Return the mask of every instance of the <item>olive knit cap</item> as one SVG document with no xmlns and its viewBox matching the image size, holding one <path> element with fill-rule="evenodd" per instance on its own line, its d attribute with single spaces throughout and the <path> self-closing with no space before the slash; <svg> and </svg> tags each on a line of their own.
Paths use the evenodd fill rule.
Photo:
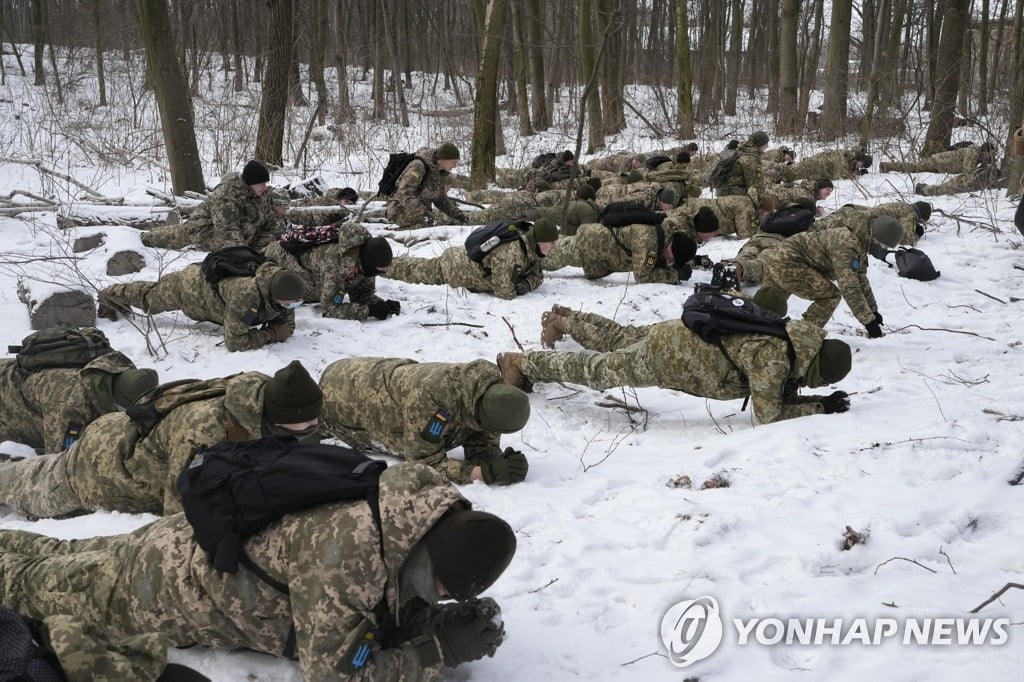
<svg viewBox="0 0 1024 682">
<path fill-rule="evenodd" d="M 534 222 L 532 230 L 534 239 L 537 243 L 554 242 L 558 240 L 558 227 L 556 223 L 549 218 L 543 217 Z"/>
<path fill-rule="evenodd" d="M 286 366 L 275 373 L 264 385 L 263 400 L 263 414 L 272 424 L 297 424 L 320 418 L 323 398 L 321 389 L 298 360 L 294 360 Z"/>
<path fill-rule="evenodd" d="M 805 380 L 808 387 L 813 388 L 835 383 L 846 377 L 852 367 L 852 355 L 849 345 L 839 340 L 826 339 L 822 343 L 819 353 L 813 358 L 806 373 Z"/>
<path fill-rule="evenodd" d="M 112 387 L 112 394 L 116 404 L 125 407 L 132 405 L 141 396 L 158 385 L 158 375 L 156 370 L 147 368 L 141 369 L 128 369 L 116 375 L 113 380 Z"/>
<path fill-rule="evenodd" d="M 442 144 L 436 149 L 435 156 L 436 160 L 456 160 L 460 159 L 460 153 L 457 147 L 453 143 L 447 142 Z"/>
<path fill-rule="evenodd" d="M 526 424 L 531 412 L 528 396 L 521 390 L 502 381 L 491 385 L 483 394 L 476 404 L 476 416 L 481 425 L 488 430 L 503 433 L 513 433 L 522 429 Z"/>
<path fill-rule="evenodd" d="M 294 301 L 303 300 L 305 289 L 305 283 L 301 276 L 296 273 L 289 270 L 280 270 L 272 276 L 270 283 L 270 294 L 273 299 L 279 301 Z"/>
</svg>

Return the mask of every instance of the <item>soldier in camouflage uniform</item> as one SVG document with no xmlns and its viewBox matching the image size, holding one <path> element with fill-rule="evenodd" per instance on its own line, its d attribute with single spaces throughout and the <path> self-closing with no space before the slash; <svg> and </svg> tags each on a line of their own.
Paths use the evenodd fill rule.
<svg viewBox="0 0 1024 682">
<path fill-rule="evenodd" d="M 769 136 L 763 131 L 754 131 L 747 140 L 740 144 L 737 149 L 739 156 L 729 176 L 721 188 L 715 190 L 718 197 L 746 195 L 755 206 L 759 205 L 761 194 L 764 190 L 765 182 L 761 167 L 761 157 L 769 142 Z"/>
<path fill-rule="evenodd" d="M 933 196 L 980 191 L 1000 187 L 1003 179 L 999 165 L 993 162 L 979 167 L 971 172 L 956 175 L 942 183 L 936 184 L 919 183 L 915 185 L 915 193 L 920 195 Z"/>
<path fill-rule="evenodd" d="M 582 184 L 577 190 L 575 199 L 568 204 L 565 220 L 560 232 L 561 237 L 575 236 L 581 224 L 597 222 L 601 209 L 596 202 L 596 193 L 592 185 Z M 556 207 L 544 215 L 557 222 L 560 218 L 560 207 Z"/>
<path fill-rule="evenodd" d="M 669 220 L 675 221 L 693 217 L 702 209 L 710 210 L 718 220 L 718 235 L 736 234 L 744 238 L 752 236 L 757 230 L 763 217 L 767 212 L 751 202 L 745 194 L 711 199 L 689 199 L 668 213 Z M 762 198 L 761 203 L 768 207 L 768 198 Z"/>
<path fill-rule="evenodd" d="M 640 171 L 636 170 L 620 178 L 620 183 L 604 182 L 596 192 L 596 201 L 603 205 L 615 202 L 630 201 L 638 203 L 653 210 L 658 210 L 657 194 L 662 188 L 660 184 L 652 182 L 643 182 L 643 175 Z"/>
<path fill-rule="evenodd" d="M 396 224 L 399 229 L 413 229 L 433 224 L 432 206 L 435 206 L 457 224 L 464 224 L 467 218 L 453 199 L 447 196 L 447 177 L 458 164 L 460 157 L 459 151 L 452 143 L 445 143 L 434 149 L 423 147 L 416 152 L 417 157 L 404 168 L 396 183 L 396 189 L 386 203 L 385 212 L 388 219 Z"/>
<path fill-rule="evenodd" d="M 97 316 L 116 321 L 120 314 L 131 314 L 132 306 L 149 314 L 180 310 L 192 320 L 213 322 L 223 326 L 224 344 L 228 351 L 258 350 L 268 343 L 284 342 L 295 331 L 294 309 L 302 304 L 305 289 L 302 277 L 271 262 L 261 264 L 253 277 L 227 277 L 215 285 L 207 281 L 199 264 L 190 265 L 180 271 L 166 275 L 156 282 L 142 281 L 108 286 L 100 292 Z"/>
<path fill-rule="evenodd" d="M 406 358 L 370 358 L 340 359 L 326 367 L 319 381 L 324 398 L 323 424 L 335 437 L 358 449 L 368 449 L 427 464 L 437 469 L 450 481 L 460 484 L 481 480 L 488 484 L 507 484 L 521 482 L 529 471 L 525 454 L 510 448 L 501 449 L 500 434 L 514 433 L 524 427 L 530 414 L 529 398 L 521 391 L 504 383 L 496 365 L 480 359 L 469 363 L 420 363 Z M 464 459 L 450 459 L 447 453 L 459 446 L 463 447 Z"/>
<path fill-rule="evenodd" d="M 169 516 L 127 534 L 67 541 L 23 531 L 0 530 L 0 601 L 46 624 L 52 645 L 71 681 L 156 679 L 164 667 L 168 646 L 252 650 L 275 656 L 296 656 L 304 680 L 386 680 L 397 682 L 440 679 L 443 668 L 493 655 L 504 637 L 498 604 L 476 597 L 500 577 L 515 553 L 515 535 L 507 523 L 493 515 L 469 509 L 471 504 L 429 467 L 409 462 L 389 467 L 380 475 L 380 530 L 366 502 L 324 504 L 288 515 L 245 540 L 244 553 L 272 579 L 288 587 L 287 595 L 248 570 L 226 573 L 215 569 L 193 537 L 193 529 L 183 513 Z M 377 637 L 385 608 L 395 626 L 387 637 Z M 119 661 L 103 654 L 105 650 L 117 650 Z M 439 599 L 453 597 L 461 601 L 439 605 Z M 116 645 L 128 639 L 131 650 Z"/>
<path fill-rule="evenodd" d="M 485 255 L 480 263 L 475 262 L 468 257 L 465 246 L 450 247 L 434 258 L 396 257 L 384 277 L 420 284 L 444 284 L 454 287 L 461 287 L 473 292 L 490 292 L 499 298 L 509 300 L 534 290 L 543 282 L 542 261 L 553 248 L 558 236 L 557 226 L 548 219 L 540 219 L 517 240 L 499 244 Z"/>
<path fill-rule="evenodd" d="M 833 216 L 841 216 L 851 212 L 858 212 L 863 211 L 871 219 L 882 216 L 890 216 L 894 218 L 900 223 L 903 233 L 900 244 L 914 246 L 924 233 L 924 227 L 930 217 L 932 208 L 930 203 L 923 201 L 911 203 L 892 202 L 871 206 L 848 204 L 843 206 L 825 220 L 817 221 L 813 229 L 826 229 L 833 226 Z"/>
<path fill-rule="evenodd" d="M 631 170 L 641 167 L 646 160 L 645 155 L 641 154 L 636 154 L 626 151 L 622 151 L 605 156 L 590 160 L 587 164 L 592 173 L 597 171 L 616 174 L 627 173 Z"/>
<path fill-rule="evenodd" d="M 646 174 L 646 180 L 660 185 L 664 188 L 672 190 L 682 201 L 687 197 L 698 198 L 701 192 L 699 183 L 694 182 L 689 168 L 690 164 L 690 155 L 684 151 L 677 153 L 675 161 L 661 164 Z"/>
<path fill-rule="evenodd" d="M 804 232 L 788 238 L 778 247 L 762 253 L 759 258 L 764 268 L 764 286 L 754 297 L 755 303 L 767 297 L 796 295 L 812 302 L 802 319 L 824 328 L 842 297 L 854 316 L 867 330 L 870 338 L 882 337 L 882 319 L 867 276 L 867 254 L 882 258 L 886 250 L 896 248 L 904 232 L 898 222 L 890 216 L 870 218 L 867 212 L 852 212 L 825 219 L 829 225 L 840 225 L 821 230 Z"/>
<path fill-rule="evenodd" d="M 354 205 L 358 199 L 358 193 L 350 187 L 343 188 L 331 188 L 322 196 L 300 199 L 291 202 L 292 209 L 288 211 L 287 217 L 292 224 L 307 227 L 313 227 L 341 223 L 348 219 L 352 215 L 352 211 L 347 207 Z"/>
<path fill-rule="evenodd" d="M 866 173 L 872 162 L 872 157 L 858 148 L 828 150 L 808 157 L 792 165 L 787 173 L 787 178 L 790 182 L 805 179 L 813 180 L 818 178 L 841 179 L 853 178 Z"/>
<path fill-rule="evenodd" d="M 879 172 L 905 172 L 909 173 L 922 172 L 957 174 L 970 174 L 980 166 L 987 166 L 993 163 L 993 146 L 987 142 L 981 146 L 973 145 L 930 155 L 923 158 L 917 162 L 881 162 L 879 168 Z"/>
<path fill-rule="evenodd" d="M 304 228 L 298 228 L 285 234 L 280 241 L 270 244 L 263 253 L 281 267 L 299 274 L 304 280 L 304 302 L 319 303 L 324 317 L 339 319 L 365 320 L 369 315 L 383 321 L 393 314 L 400 314 L 400 302 L 396 300 L 385 300 L 376 295 L 375 277 L 386 272 L 393 259 L 391 247 L 384 237 L 371 237 L 368 230 L 360 224 L 350 223 L 326 229 L 335 233 L 336 241 L 306 245 L 301 241 Z"/>
<path fill-rule="evenodd" d="M 176 405 L 144 436 L 139 425 L 123 412 L 110 412 L 93 421 L 69 450 L 0 464 L 0 504 L 8 505 L 22 515 L 41 518 L 105 509 L 131 513 L 172 514 L 182 510 L 176 482 L 195 448 L 225 440 L 246 441 L 276 432 L 289 433 L 303 439 L 317 438 L 322 398 L 320 389 L 297 360 L 270 377 L 256 371 L 225 377 L 217 395 Z"/>
<path fill-rule="evenodd" d="M 624 326 L 595 314 L 575 312 L 557 305 L 553 312 L 562 318 L 561 328 L 587 350 L 580 352 L 558 351 L 535 351 L 499 354 L 498 362 L 507 383 L 528 386 L 530 382 L 569 382 L 601 390 L 621 386 L 641 387 L 654 386 L 683 392 L 694 396 L 725 400 L 750 398 L 756 420 L 763 424 L 807 415 L 847 411 L 849 404 L 846 392 L 835 392 L 829 396 L 799 396 L 797 389 L 803 385 L 816 388 L 840 381 L 851 368 L 850 346 L 838 340 L 825 340 L 825 331 L 804 321 L 792 321 L 785 326 L 790 340 L 763 334 L 733 334 L 722 336 L 721 346 L 704 341 L 677 319 L 645 326 Z"/>
<path fill-rule="evenodd" d="M 834 190 L 834 185 L 831 179 L 825 178 L 820 178 L 816 180 L 803 180 L 793 183 L 782 185 L 775 185 L 767 189 L 767 194 L 773 198 L 775 206 L 781 208 L 792 204 L 802 199 L 809 200 L 814 203 L 826 200 Z M 817 216 L 821 216 L 823 212 L 822 207 L 816 207 L 815 211 Z"/>
<path fill-rule="evenodd" d="M 212 251 L 229 246 L 246 245 L 261 249 L 279 236 L 282 228 L 280 217 L 275 213 L 267 196 L 269 189 L 269 171 L 257 161 L 249 161 L 241 174 L 228 172 L 206 201 L 195 209 L 184 223 L 154 228 L 142 235 L 143 244 L 150 247 L 177 249 L 193 246 L 198 250 Z"/>
<path fill-rule="evenodd" d="M 120 352 L 115 351 L 98 357 L 81 368 L 44 368 L 27 373 L 17 368 L 16 360 L 0 360 L 0 440 L 16 441 L 50 453 L 63 451 L 75 441 L 83 428 L 100 416 L 129 406 L 143 393 L 157 385 L 157 372 L 151 369 L 137 369 L 132 361 Z"/>
<path fill-rule="evenodd" d="M 559 239 L 555 249 L 542 263 L 544 269 L 550 271 L 572 266 L 583 268 L 586 279 L 598 279 L 616 272 L 632 272 L 637 283 L 659 283 L 674 284 L 689 277 L 693 273 L 687 264 L 696 253 L 696 243 L 683 233 L 670 234 L 660 225 L 636 224 L 611 228 L 598 224 L 583 224 L 575 236 Z"/>
</svg>

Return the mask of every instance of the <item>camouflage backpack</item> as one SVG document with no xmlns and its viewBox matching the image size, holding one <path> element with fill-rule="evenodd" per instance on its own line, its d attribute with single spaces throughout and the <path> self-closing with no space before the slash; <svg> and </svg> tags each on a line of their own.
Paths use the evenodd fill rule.
<svg viewBox="0 0 1024 682">
<path fill-rule="evenodd" d="M 135 403 L 127 408 L 126 413 L 136 425 L 142 437 L 147 436 L 160 421 L 175 408 L 188 403 L 224 396 L 229 380 L 237 375 L 227 377 L 202 380 L 188 379 L 166 383 L 155 387 L 138 398 Z"/>
<path fill-rule="evenodd" d="M 107 338 L 103 332 L 93 327 L 85 327 L 78 329 L 63 327 L 53 327 L 33 332 L 24 338 L 20 346 L 8 346 L 8 353 L 16 353 L 15 361 L 17 369 L 23 374 L 28 374 L 38 370 L 50 368 L 82 368 L 94 359 L 113 351 Z"/>
</svg>

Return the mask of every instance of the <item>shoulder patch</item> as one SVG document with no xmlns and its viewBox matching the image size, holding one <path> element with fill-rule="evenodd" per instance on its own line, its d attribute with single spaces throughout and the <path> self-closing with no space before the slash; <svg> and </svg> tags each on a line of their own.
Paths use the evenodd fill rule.
<svg viewBox="0 0 1024 682">
<path fill-rule="evenodd" d="M 657 261 L 657 257 L 655 252 L 648 252 L 645 258 L 645 265 L 649 267 L 654 267 Z"/>
<path fill-rule="evenodd" d="M 861 266 L 861 261 L 858 259 L 853 259 L 851 262 L 851 268 L 855 271 L 859 271 L 859 270 Z"/>
<path fill-rule="evenodd" d="M 450 413 L 440 408 L 428 421 L 424 429 L 420 432 L 420 436 L 429 443 L 437 443 L 441 442 L 443 432 L 450 420 Z"/>
<path fill-rule="evenodd" d="M 340 305 L 344 300 L 346 293 L 344 290 L 339 289 L 335 293 L 332 298 L 332 302 L 336 305 Z"/>
<path fill-rule="evenodd" d="M 258 315 L 258 309 L 255 307 L 251 307 L 243 314 L 242 319 L 243 323 L 249 326 L 253 325 Z"/>
</svg>

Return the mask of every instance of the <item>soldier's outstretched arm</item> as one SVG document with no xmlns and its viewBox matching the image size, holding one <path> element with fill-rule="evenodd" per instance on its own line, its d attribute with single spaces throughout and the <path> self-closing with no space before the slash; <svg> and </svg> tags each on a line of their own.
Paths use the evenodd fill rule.
<svg viewBox="0 0 1024 682">
<path fill-rule="evenodd" d="M 511 300 L 517 297 L 516 280 L 524 262 L 524 258 L 519 244 L 515 242 L 509 242 L 496 249 L 490 257 L 488 265 L 491 271 L 490 281 L 494 295 L 502 299 Z"/>
<path fill-rule="evenodd" d="M 842 296 L 853 314 L 862 325 L 868 325 L 874 318 L 875 307 L 873 293 L 866 276 L 866 256 L 862 257 L 855 251 L 851 249 L 838 249 L 834 252 L 833 261 L 833 266 L 836 276 L 836 284 Z"/>
<path fill-rule="evenodd" d="M 255 319 L 260 303 L 257 296 L 228 296 L 225 301 L 223 332 L 224 340 L 226 349 L 230 351 L 241 351 L 257 349 L 267 344 L 268 339 L 264 331 L 250 325 L 255 324 Z"/>
<path fill-rule="evenodd" d="M 791 368 L 785 340 L 772 337 L 765 336 L 758 339 L 745 340 L 736 351 L 730 350 L 733 360 L 748 378 L 752 408 L 757 422 L 763 424 L 801 415 L 786 410 L 783 400 L 783 390 Z"/>
</svg>

